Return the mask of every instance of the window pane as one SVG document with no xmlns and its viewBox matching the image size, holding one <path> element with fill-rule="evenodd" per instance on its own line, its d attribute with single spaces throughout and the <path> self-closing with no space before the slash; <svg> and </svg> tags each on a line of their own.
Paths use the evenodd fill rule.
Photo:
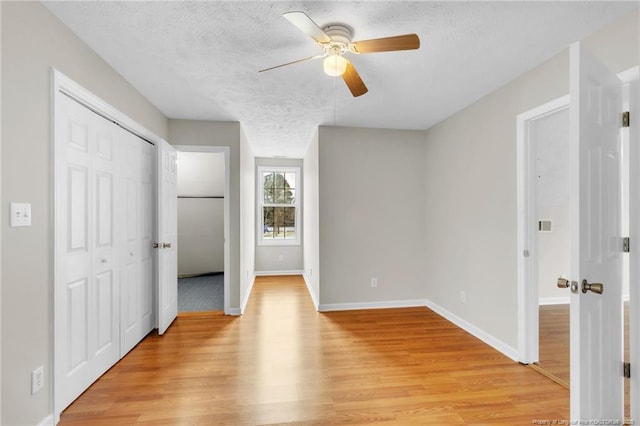
<svg viewBox="0 0 640 426">
<path fill-rule="evenodd" d="M 272 188 L 265 188 L 264 191 L 264 203 L 266 204 L 270 204 L 274 202 L 274 189 Z"/>
<path fill-rule="evenodd" d="M 296 190 L 294 189 L 288 189 L 290 190 L 286 190 L 285 197 L 285 203 L 288 204 L 295 204 L 295 194 Z"/>
<path fill-rule="evenodd" d="M 294 227 L 295 225 L 295 208 L 283 208 L 284 212 L 283 213 L 283 221 L 285 226 L 290 227 Z"/>
<path fill-rule="evenodd" d="M 273 232 L 274 228 L 274 208 L 270 207 L 265 207 L 263 210 L 263 238 L 273 238 L 274 236 Z"/>
<path fill-rule="evenodd" d="M 275 188 L 277 189 L 274 189 L 273 199 L 273 203 L 277 204 L 281 204 L 285 203 L 284 194 L 284 189 L 280 188 Z"/>
<path fill-rule="evenodd" d="M 285 227 L 285 230 L 283 238 L 286 239 L 295 239 L 295 228 L 287 227 Z"/>
<path fill-rule="evenodd" d="M 268 188 L 273 188 L 274 184 L 274 174 L 272 173 L 265 173 L 267 172 L 263 173 L 263 186 L 265 189 Z"/>
<path fill-rule="evenodd" d="M 274 180 L 275 182 L 274 187 L 277 188 L 284 189 L 285 187 L 285 182 L 284 173 L 275 173 L 274 176 L 275 176 Z"/>
<path fill-rule="evenodd" d="M 288 172 L 286 173 L 285 174 L 285 179 L 288 187 L 291 188 L 295 188 L 295 184 L 296 180 L 295 175 L 297 175 L 293 172 Z"/>
</svg>

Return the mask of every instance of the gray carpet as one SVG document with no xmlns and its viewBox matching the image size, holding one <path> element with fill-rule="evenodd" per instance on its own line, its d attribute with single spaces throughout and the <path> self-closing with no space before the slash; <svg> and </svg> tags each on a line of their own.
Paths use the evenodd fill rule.
<svg viewBox="0 0 640 426">
<path fill-rule="evenodd" d="M 195 277 L 181 278 L 178 279 L 178 312 L 203 311 L 218 311 L 224 309 L 224 273 L 214 273 Z"/>
</svg>

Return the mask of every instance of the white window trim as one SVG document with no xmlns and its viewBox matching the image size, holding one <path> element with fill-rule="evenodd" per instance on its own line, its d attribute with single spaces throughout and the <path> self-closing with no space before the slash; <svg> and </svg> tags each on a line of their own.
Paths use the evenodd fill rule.
<svg viewBox="0 0 640 426">
<path fill-rule="evenodd" d="M 301 168 L 297 167 L 285 166 L 281 167 L 275 166 L 259 166 L 257 176 L 257 193 L 258 197 L 257 208 L 257 237 L 256 241 L 258 246 L 293 246 L 301 244 L 300 233 L 301 235 L 300 216 L 300 202 L 302 190 L 300 187 L 300 178 Z M 296 193 L 294 205 L 287 205 L 295 207 L 296 239 L 263 239 L 264 219 L 263 209 L 264 205 L 264 188 L 262 178 L 265 172 L 291 172 L 295 173 L 295 189 Z"/>
</svg>

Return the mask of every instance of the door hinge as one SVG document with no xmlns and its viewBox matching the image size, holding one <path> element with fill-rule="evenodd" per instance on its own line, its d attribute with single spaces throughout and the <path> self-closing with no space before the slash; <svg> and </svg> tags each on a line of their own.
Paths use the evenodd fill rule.
<svg viewBox="0 0 640 426">
<path fill-rule="evenodd" d="M 624 362 L 623 363 L 623 377 L 626 378 L 630 379 L 631 377 L 630 367 L 630 363 Z"/>
<path fill-rule="evenodd" d="M 622 113 L 622 127 L 630 127 L 630 112 L 628 111 L 626 111 Z"/>
<path fill-rule="evenodd" d="M 630 251 L 630 238 L 628 237 L 624 237 L 623 240 L 623 252 L 625 253 L 629 253 Z"/>
</svg>

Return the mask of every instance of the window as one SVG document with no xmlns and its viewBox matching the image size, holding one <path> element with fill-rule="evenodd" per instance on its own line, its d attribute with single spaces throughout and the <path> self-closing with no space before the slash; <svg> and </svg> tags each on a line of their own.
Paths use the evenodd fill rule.
<svg viewBox="0 0 640 426">
<path fill-rule="evenodd" d="M 296 245 L 300 243 L 299 232 L 299 200 L 300 196 L 299 179 L 300 169 L 296 167 L 260 167 L 258 171 L 259 187 L 259 204 L 260 208 L 259 215 L 260 219 L 259 230 L 259 244 L 270 245 Z"/>
</svg>

